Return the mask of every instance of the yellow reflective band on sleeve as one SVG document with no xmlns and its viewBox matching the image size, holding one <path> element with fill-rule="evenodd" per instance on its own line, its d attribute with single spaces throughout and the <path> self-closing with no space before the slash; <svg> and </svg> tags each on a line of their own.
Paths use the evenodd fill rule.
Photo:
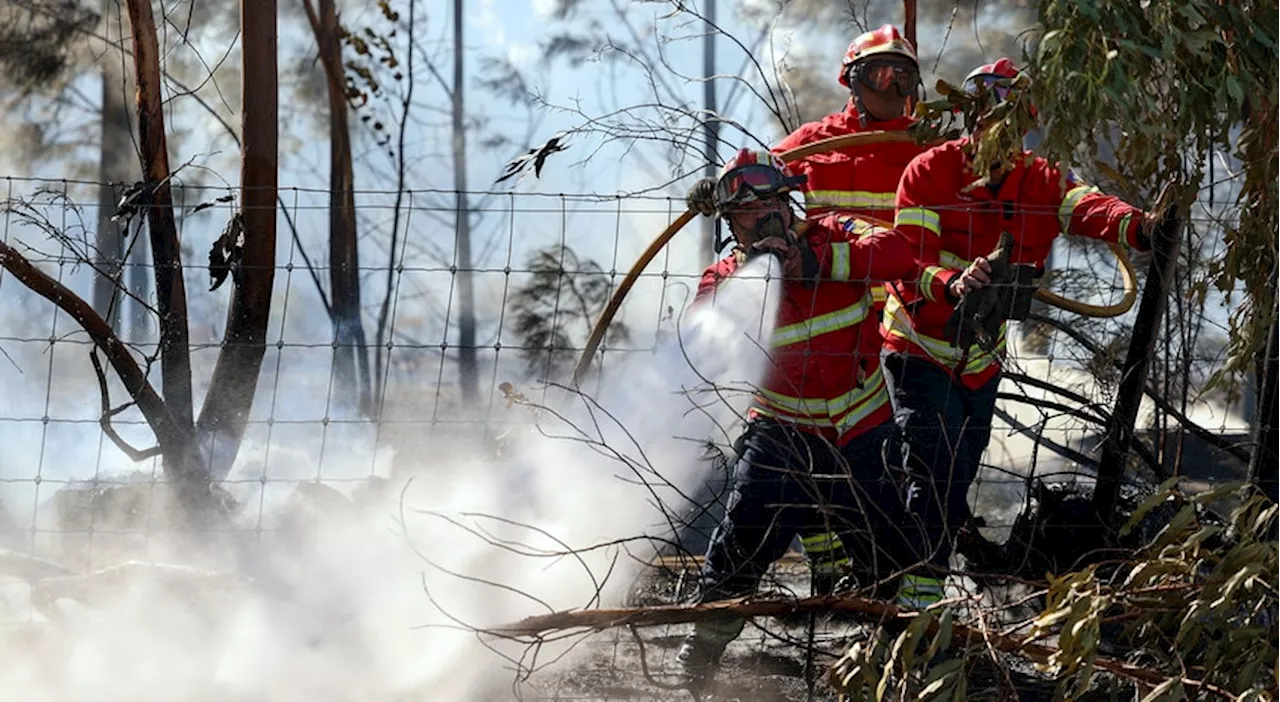
<svg viewBox="0 0 1280 702">
<path fill-rule="evenodd" d="M 851 247 L 849 243 L 840 242 L 831 245 L 831 254 L 832 258 L 831 269 L 831 279 L 837 281 L 848 281 L 851 269 Z"/>
<path fill-rule="evenodd" d="M 771 347 L 776 348 L 793 344 L 860 323 L 867 317 L 870 306 L 869 296 L 865 296 L 852 305 L 826 314 L 815 316 L 797 323 L 775 329 L 770 340 Z"/>
<path fill-rule="evenodd" d="M 873 305 L 877 307 L 883 307 L 887 300 L 888 294 L 884 285 L 885 284 L 872 284 L 869 291 L 871 296 Z"/>
<path fill-rule="evenodd" d="M 1069 190 L 1066 194 L 1060 205 L 1058 213 L 1060 221 L 1061 232 L 1065 233 L 1069 232 L 1071 218 L 1076 207 L 1085 196 L 1091 193 L 1098 192 L 1096 187 L 1085 185 L 1079 185 Z"/>
<path fill-rule="evenodd" d="M 941 235 L 940 216 L 937 212 L 923 208 L 903 208 L 896 212 L 894 223 L 899 228 L 905 225 L 918 226 L 928 230 L 937 235 Z"/>
<path fill-rule="evenodd" d="M 851 191 L 836 190 L 811 190 L 805 192 L 806 207 L 810 209 L 817 208 L 860 209 L 873 209 L 890 210 L 895 207 L 896 192 Z"/>
<path fill-rule="evenodd" d="M 937 302 L 932 293 L 932 287 L 937 275 L 951 269 L 938 266 L 926 266 L 923 271 L 920 278 L 921 284 L 921 291 L 927 299 Z"/>
<path fill-rule="evenodd" d="M 939 253 L 939 262 L 942 267 L 957 270 L 962 270 L 968 267 L 972 262 L 964 259 L 952 252 L 943 250 Z"/>
<path fill-rule="evenodd" d="M 1132 218 L 1132 213 L 1127 213 L 1121 217 L 1117 237 L 1118 242 L 1127 249 L 1132 249 L 1133 247 L 1128 238 L 1128 231 Z"/>
</svg>

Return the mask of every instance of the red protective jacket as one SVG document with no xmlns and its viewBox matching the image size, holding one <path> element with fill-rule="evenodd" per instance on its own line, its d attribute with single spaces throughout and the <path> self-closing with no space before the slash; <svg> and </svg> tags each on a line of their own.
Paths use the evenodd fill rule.
<svg viewBox="0 0 1280 702">
<path fill-rule="evenodd" d="M 883 341 L 873 315 L 869 285 L 871 280 L 889 280 L 916 275 L 916 267 L 906 240 L 897 231 L 880 228 L 847 216 L 833 215 L 799 224 L 797 231 L 803 242 L 814 250 L 820 263 L 820 280 L 808 288 L 801 282 L 784 281 L 776 325 L 770 339 L 772 365 L 753 403 L 752 416 L 767 416 L 798 425 L 802 430 L 825 437 L 839 446 L 891 418 L 889 398 L 878 358 Z M 733 304 L 733 283 L 721 284 L 740 266 L 741 256 L 735 253 L 705 269 L 693 304 Z"/>
<path fill-rule="evenodd" d="M 806 157 L 790 163 L 792 172 L 808 176 L 804 190 L 807 216 L 813 220 L 832 213 L 874 218 L 886 225 L 893 220 L 896 193 L 900 178 L 908 163 L 927 148 L 909 142 L 892 142 L 857 146 Z M 827 138 L 867 131 L 904 131 L 914 122 L 908 116 L 885 122 L 869 122 L 865 128 L 859 122 L 859 114 L 850 99 L 845 110 L 828 115 L 821 120 L 803 125 L 777 145 L 772 151 L 780 153 Z M 877 309 L 883 307 L 885 296 L 883 286 L 872 287 Z"/>
<path fill-rule="evenodd" d="M 969 160 L 964 151 L 968 138 L 947 142 L 920 155 L 907 167 L 897 192 L 895 224 L 911 244 L 920 266 L 919 277 L 893 285 L 884 313 L 885 346 L 888 350 L 925 356 L 958 375 L 967 388 L 979 388 L 998 373 L 1006 343 L 1003 327 L 994 352 L 989 354 L 976 345 L 966 349 L 953 348 L 944 335 L 945 324 L 954 310 L 954 301 L 949 299 L 946 286 L 975 258 L 992 252 L 1004 230 L 1016 239 L 1011 261 L 1043 267 L 1055 238 L 1062 232 L 1121 244 L 1144 251 L 1148 245 L 1139 243 L 1142 211 L 1079 181 L 1038 157 L 1023 161 L 1001 181 L 997 192 L 986 186 L 972 186 L 978 177 L 969 170 Z"/>
</svg>

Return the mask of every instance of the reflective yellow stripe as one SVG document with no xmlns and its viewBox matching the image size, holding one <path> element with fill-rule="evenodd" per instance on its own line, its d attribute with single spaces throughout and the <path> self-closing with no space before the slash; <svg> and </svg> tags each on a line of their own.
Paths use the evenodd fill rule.
<svg viewBox="0 0 1280 702">
<path fill-rule="evenodd" d="M 861 323 L 867 316 L 870 306 L 869 296 L 864 296 L 852 305 L 836 311 L 812 317 L 797 323 L 780 327 L 772 333 L 770 344 L 774 348 L 790 345 Z"/>
<path fill-rule="evenodd" d="M 878 388 L 884 385 L 884 378 L 882 368 L 877 366 L 876 370 L 857 387 L 839 396 L 828 401 L 828 408 L 831 415 L 835 416 L 854 408 L 864 403 L 874 395 Z"/>
<path fill-rule="evenodd" d="M 1087 185 L 1080 185 L 1073 188 L 1067 192 L 1059 207 L 1058 215 L 1060 220 L 1061 231 L 1065 233 L 1069 231 L 1071 218 L 1075 208 L 1084 197 L 1091 193 L 1098 192 L 1098 188 Z"/>
<path fill-rule="evenodd" d="M 825 533 L 801 537 L 801 545 L 806 553 L 813 553 L 829 551 L 843 547 L 842 541 L 838 535 L 833 532 L 827 532 Z"/>
<path fill-rule="evenodd" d="M 794 424 L 818 428 L 835 430 L 835 425 L 828 416 L 806 416 L 773 406 L 764 398 L 758 398 L 751 410 L 758 414 Z"/>
<path fill-rule="evenodd" d="M 835 281 L 848 281 L 851 269 L 851 244 L 841 242 L 832 244 L 831 247 L 832 261 L 831 268 L 831 279 Z"/>
<path fill-rule="evenodd" d="M 883 381 L 883 376 L 878 374 L 876 378 L 877 382 L 873 386 L 869 383 L 862 393 L 860 400 L 854 405 L 852 410 L 840 418 L 836 425 L 837 429 L 842 432 L 854 428 L 872 414 L 891 401 L 887 387 Z"/>
<path fill-rule="evenodd" d="M 917 608 L 928 607 L 942 600 L 945 590 L 943 581 L 938 579 L 907 574 L 902 577 L 896 599 L 899 606 L 903 606 Z"/>
<path fill-rule="evenodd" d="M 800 416 L 826 416 L 827 404 L 825 398 L 811 398 L 807 399 L 784 395 L 767 389 L 761 388 L 759 392 L 760 397 L 770 405 L 787 413 Z"/>
<path fill-rule="evenodd" d="M 877 307 L 883 307 L 888 297 L 888 294 L 883 284 L 878 283 L 870 285 L 869 290 L 872 300 L 873 305 Z"/>
<path fill-rule="evenodd" d="M 894 208 L 895 204 L 896 192 L 851 191 L 837 190 L 813 190 L 805 192 L 806 207 L 811 208 L 821 207 L 879 209 L 888 210 Z"/>
<path fill-rule="evenodd" d="M 854 427 L 889 401 L 888 393 L 882 369 L 878 367 L 860 386 L 833 399 L 813 398 L 799 398 L 785 395 L 761 388 L 755 406 L 761 414 L 808 426 L 831 427 L 842 432 Z"/>
<path fill-rule="evenodd" d="M 921 275 L 921 291 L 928 300 L 935 301 L 939 301 L 934 298 L 932 292 L 932 287 L 937 275 L 950 269 L 938 266 L 926 266 Z"/>
<path fill-rule="evenodd" d="M 922 348 L 934 359 L 946 367 L 954 368 L 965 355 L 964 350 L 952 346 L 948 341 L 928 336 L 912 329 L 910 319 L 897 296 L 889 296 L 884 309 L 885 330 L 890 334 L 909 340 Z M 969 348 L 968 359 L 961 374 L 971 374 L 980 372 L 999 361 L 1006 345 L 1007 321 L 1001 325 L 993 353 L 989 354 L 976 344 Z"/>
<path fill-rule="evenodd" d="M 1132 245 L 1129 240 L 1127 232 L 1132 218 L 1132 213 L 1127 213 L 1121 217 L 1118 233 L 1118 242 L 1123 246 L 1127 248 L 1132 248 Z"/>
<path fill-rule="evenodd" d="M 962 270 L 970 265 L 972 262 L 961 258 L 956 254 L 946 250 L 940 252 L 939 257 L 939 262 L 942 267 L 957 270 Z"/>
<path fill-rule="evenodd" d="M 932 232 L 937 235 L 941 235 L 940 216 L 937 212 L 923 208 L 903 208 L 896 212 L 894 223 L 896 228 L 906 225 L 919 226 Z"/>
</svg>

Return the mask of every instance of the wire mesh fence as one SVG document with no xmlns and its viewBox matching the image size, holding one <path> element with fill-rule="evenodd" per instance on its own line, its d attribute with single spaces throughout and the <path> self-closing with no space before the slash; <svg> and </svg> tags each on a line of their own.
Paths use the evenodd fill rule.
<svg viewBox="0 0 1280 702">
<path fill-rule="evenodd" d="M 318 534 L 343 540 L 320 525 L 399 525 L 396 544 L 415 543 L 405 512 L 419 506 L 437 518 L 514 515 L 560 534 L 571 525 L 587 529 L 583 540 L 522 555 L 565 558 L 585 543 L 609 544 L 611 557 L 572 577 L 613 576 L 612 595 L 632 603 L 675 603 L 691 597 L 696 563 L 666 569 L 651 566 L 655 550 L 626 540 L 664 531 L 674 510 L 687 519 L 685 551 L 700 554 L 719 511 L 688 517 L 698 502 L 724 502 L 725 465 L 698 461 L 704 441 L 676 414 L 639 429 L 598 430 L 607 413 L 576 415 L 597 422 L 594 432 L 557 432 L 538 422 L 564 419 L 565 383 L 594 321 L 648 242 L 683 210 L 683 201 L 650 195 L 473 192 L 464 194 L 473 239 L 470 262 L 460 259 L 454 217 L 459 193 L 437 191 L 355 192 L 359 261 L 334 261 L 327 190 L 281 189 L 271 326 L 246 432 L 227 473 L 214 481 L 234 517 L 223 528 L 234 557 L 193 557 L 167 538 L 188 528 L 169 514 L 162 487 L 170 481 L 158 455 L 134 462 L 104 431 L 104 415 L 112 429 L 135 448 L 155 443 L 129 393 L 113 375 L 100 384 L 88 355 L 95 345 L 77 321 L 0 270 L 0 599 L 4 628 L 17 633 L 67 616 L 57 601 L 99 601 L 136 567 L 153 580 L 157 564 L 187 569 L 170 574 L 189 592 L 221 578 L 262 577 L 250 544 L 311 552 Z M 991 441 L 969 499 L 986 535 L 1001 540 L 1033 493 L 1032 478 L 1052 483 L 1091 482 L 1133 314 L 1091 321 L 1040 306 L 1037 321 L 1013 324 Z M 154 264 L 146 250 L 145 205 L 120 217 L 128 232 L 122 242 L 99 242 L 98 183 L 6 178 L 2 240 L 39 269 L 91 300 L 95 274 L 117 275 L 116 294 L 107 307 L 117 333 L 162 392 Z M 1137 475 L 1149 482 L 1180 474 L 1204 486 L 1243 477 L 1252 393 L 1197 392 L 1221 360 L 1230 311 L 1212 296 L 1197 306 L 1173 304 L 1153 373 L 1151 402 L 1141 418 Z M 693 229 L 678 238 L 641 274 L 581 391 L 587 398 L 606 391 L 603 377 L 636 371 L 679 338 L 678 328 L 704 268 Z M 533 667 L 523 660 L 514 690 L 541 699 L 631 699 L 684 693 L 662 689 L 660 670 L 668 668 L 682 628 L 620 629 L 587 637 L 568 672 L 520 677 Z M 819 617 L 764 621 L 733 645 L 740 694 L 779 700 L 816 695 L 822 673 L 858 627 Z M 239 193 L 191 185 L 176 188 L 197 410 L 223 343 L 231 291 L 210 289 L 206 255 L 233 217 Z M 1123 278 L 1106 247 L 1063 241 L 1054 245 L 1046 284 L 1063 294 L 1105 305 L 1125 293 Z M 430 553 L 381 571 L 381 566 L 362 563 L 380 577 L 402 576 L 429 610 L 432 588 L 418 584 L 416 571 L 464 577 L 434 560 L 438 551 L 481 559 L 516 542 L 481 528 L 430 535 Z M 622 504 L 564 464 L 596 461 L 610 480 L 621 466 L 655 467 L 680 477 L 656 479 Z M 339 320 L 334 269 L 358 268 L 358 316 Z M 1196 215 L 1183 254 L 1189 264 L 1221 227 L 1221 211 Z M 768 585 L 798 598 L 809 590 L 802 561 L 784 562 Z M 673 406 L 654 397 L 623 394 L 636 422 Z M 648 457 L 636 436 L 680 437 L 679 451 Z M 711 448 L 723 458 L 740 426 L 720 426 Z M 450 618 L 447 606 L 401 622 L 413 626 Z M 308 562 L 308 577 L 336 577 L 342 568 Z M 341 325 L 359 324 L 363 342 L 351 347 Z M 350 543 L 336 549 L 335 561 L 360 554 Z M 495 613 L 518 619 L 521 606 L 500 606 Z M 342 357 L 357 359 L 356 371 L 344 377 Z M 362 579 L 333 595 L 360 595 Z M 429 629 L 411 645 L 433 646 Z M 614 519 L 628 531 L 597 527 Z M 617 450 L 607 438 L 638 445 Z"/>
</svg>

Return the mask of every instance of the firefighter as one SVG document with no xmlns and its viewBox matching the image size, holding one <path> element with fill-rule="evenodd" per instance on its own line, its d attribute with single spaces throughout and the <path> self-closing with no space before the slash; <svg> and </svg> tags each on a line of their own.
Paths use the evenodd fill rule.
<svg viewBox="0 0 1280 702">
<path fill-rule="evenodd" d="M 896 231 L 872 226 L 853 217 L 834 215 L 805 222 L 794 210 L 790 193 L 803 185 L 804 176 L 793 176 L 772 152 L 742 150 L 724 166 L 712 190 L 716 214 L 725 220 L 737 244 L 732 253 L 704 271 L 693 305 L 732 305 L 734 285 L 730 277 L 751 255 L 775 255 L 780 260 L 783 279 L 776 325 L 769 340 L 770 364 L 749 412 L 747 428 L 740 440 L 727 513 L 711 538 L 699 583 L 699 601 L 710 601 L 752 594 L 771 564 L 783 555 L 797 533 L 845 533 L 882 530 L 898 516 L 882 513 L 882 494 L 895 494 L 885 486 L 883 451 L 897 449 L 896 431 L 879 358 L 882 341 L 873 313 L 868 281 L 914 276 L 915 268 L 906 242 Z M 717 623 L 699 623 L 680 648 L 678 660 L 693 678 L 705 680 L 728 643 L 740 633 L 746 621 L 733 617 Z M 884 554 L 887 569 L 895 569 L 892 554 Z M 881 554 L 856 554 L 870 562 Z"/>
<path fill-rule="evenodd" d="M 801 126 L 772 149 L 779 154 L 827 138 L 869 131 L 905 132 L 914 120 L 906 115 L 909 99 L 917 97 L 921 78 L 915 49 L 896 27 L 889 24 L 857 36 L 849 45 L 842 60 L 838 80 L 851 93 L 845 109 Z M 803 189 L 807 216 L 812 219 L 835 213 L 893 221 L 894 199 L 901 174 L 911 160 L 925 149 L 912 142 L 886 142 L 845 147 L 831 152 L 811 155 L 788 164 L 793 172 L 808 177 Z M 817 592 L 829 592 L 849 563 L 837 555 L 839 539 L 831 533 L 802 534 L 801 545 L 810 561 Z M 689 208 L 711 217 L 715 211 L 712 195 L 715 179 L 706 178 L 695 184 L 688 194 Z M 876 284 L 871 287 L 876 314 L 882 310 L 885 299 L 884 285 Z"/>
<path fill-rule="evenodd" d="M 917 278 L 892 285 L 884 313 L 885 363 L 897 420 L 904 433 L 906 468 L 914 476 L 904 496 L 918 534 L 909 541 L 921 547 L 920 561 L 946 569 L 955 536 L 970 514 L 966 496 L 988 442 L 1005 348 L 1006 319 L 1024 318 L 1055 238 L 1062 233 L 1112 242 L 1140 251 L 1150 250 L 1149 232 L 1155 218 L 1113 196 L 1106 195 L 1027 150 L 1002 159 L 990 173 L 974 173 L 971 167 L 974 144 L 981 139 L 988 111 L 978 120 L 975 134 L 936 146 L 911 161 L 897 190 L 895 224 L 910 243 L 921 270 Z M 971 71 L 963 88 L 976 96 L 980 91 L 998 106 L 1028 83 L 1010 59 L 1004 58 Z M 898 602 L 925 607 L 941 598 L 943 582 L 939 571 L 924 567 L 904 581 Z"/>
</svg>

